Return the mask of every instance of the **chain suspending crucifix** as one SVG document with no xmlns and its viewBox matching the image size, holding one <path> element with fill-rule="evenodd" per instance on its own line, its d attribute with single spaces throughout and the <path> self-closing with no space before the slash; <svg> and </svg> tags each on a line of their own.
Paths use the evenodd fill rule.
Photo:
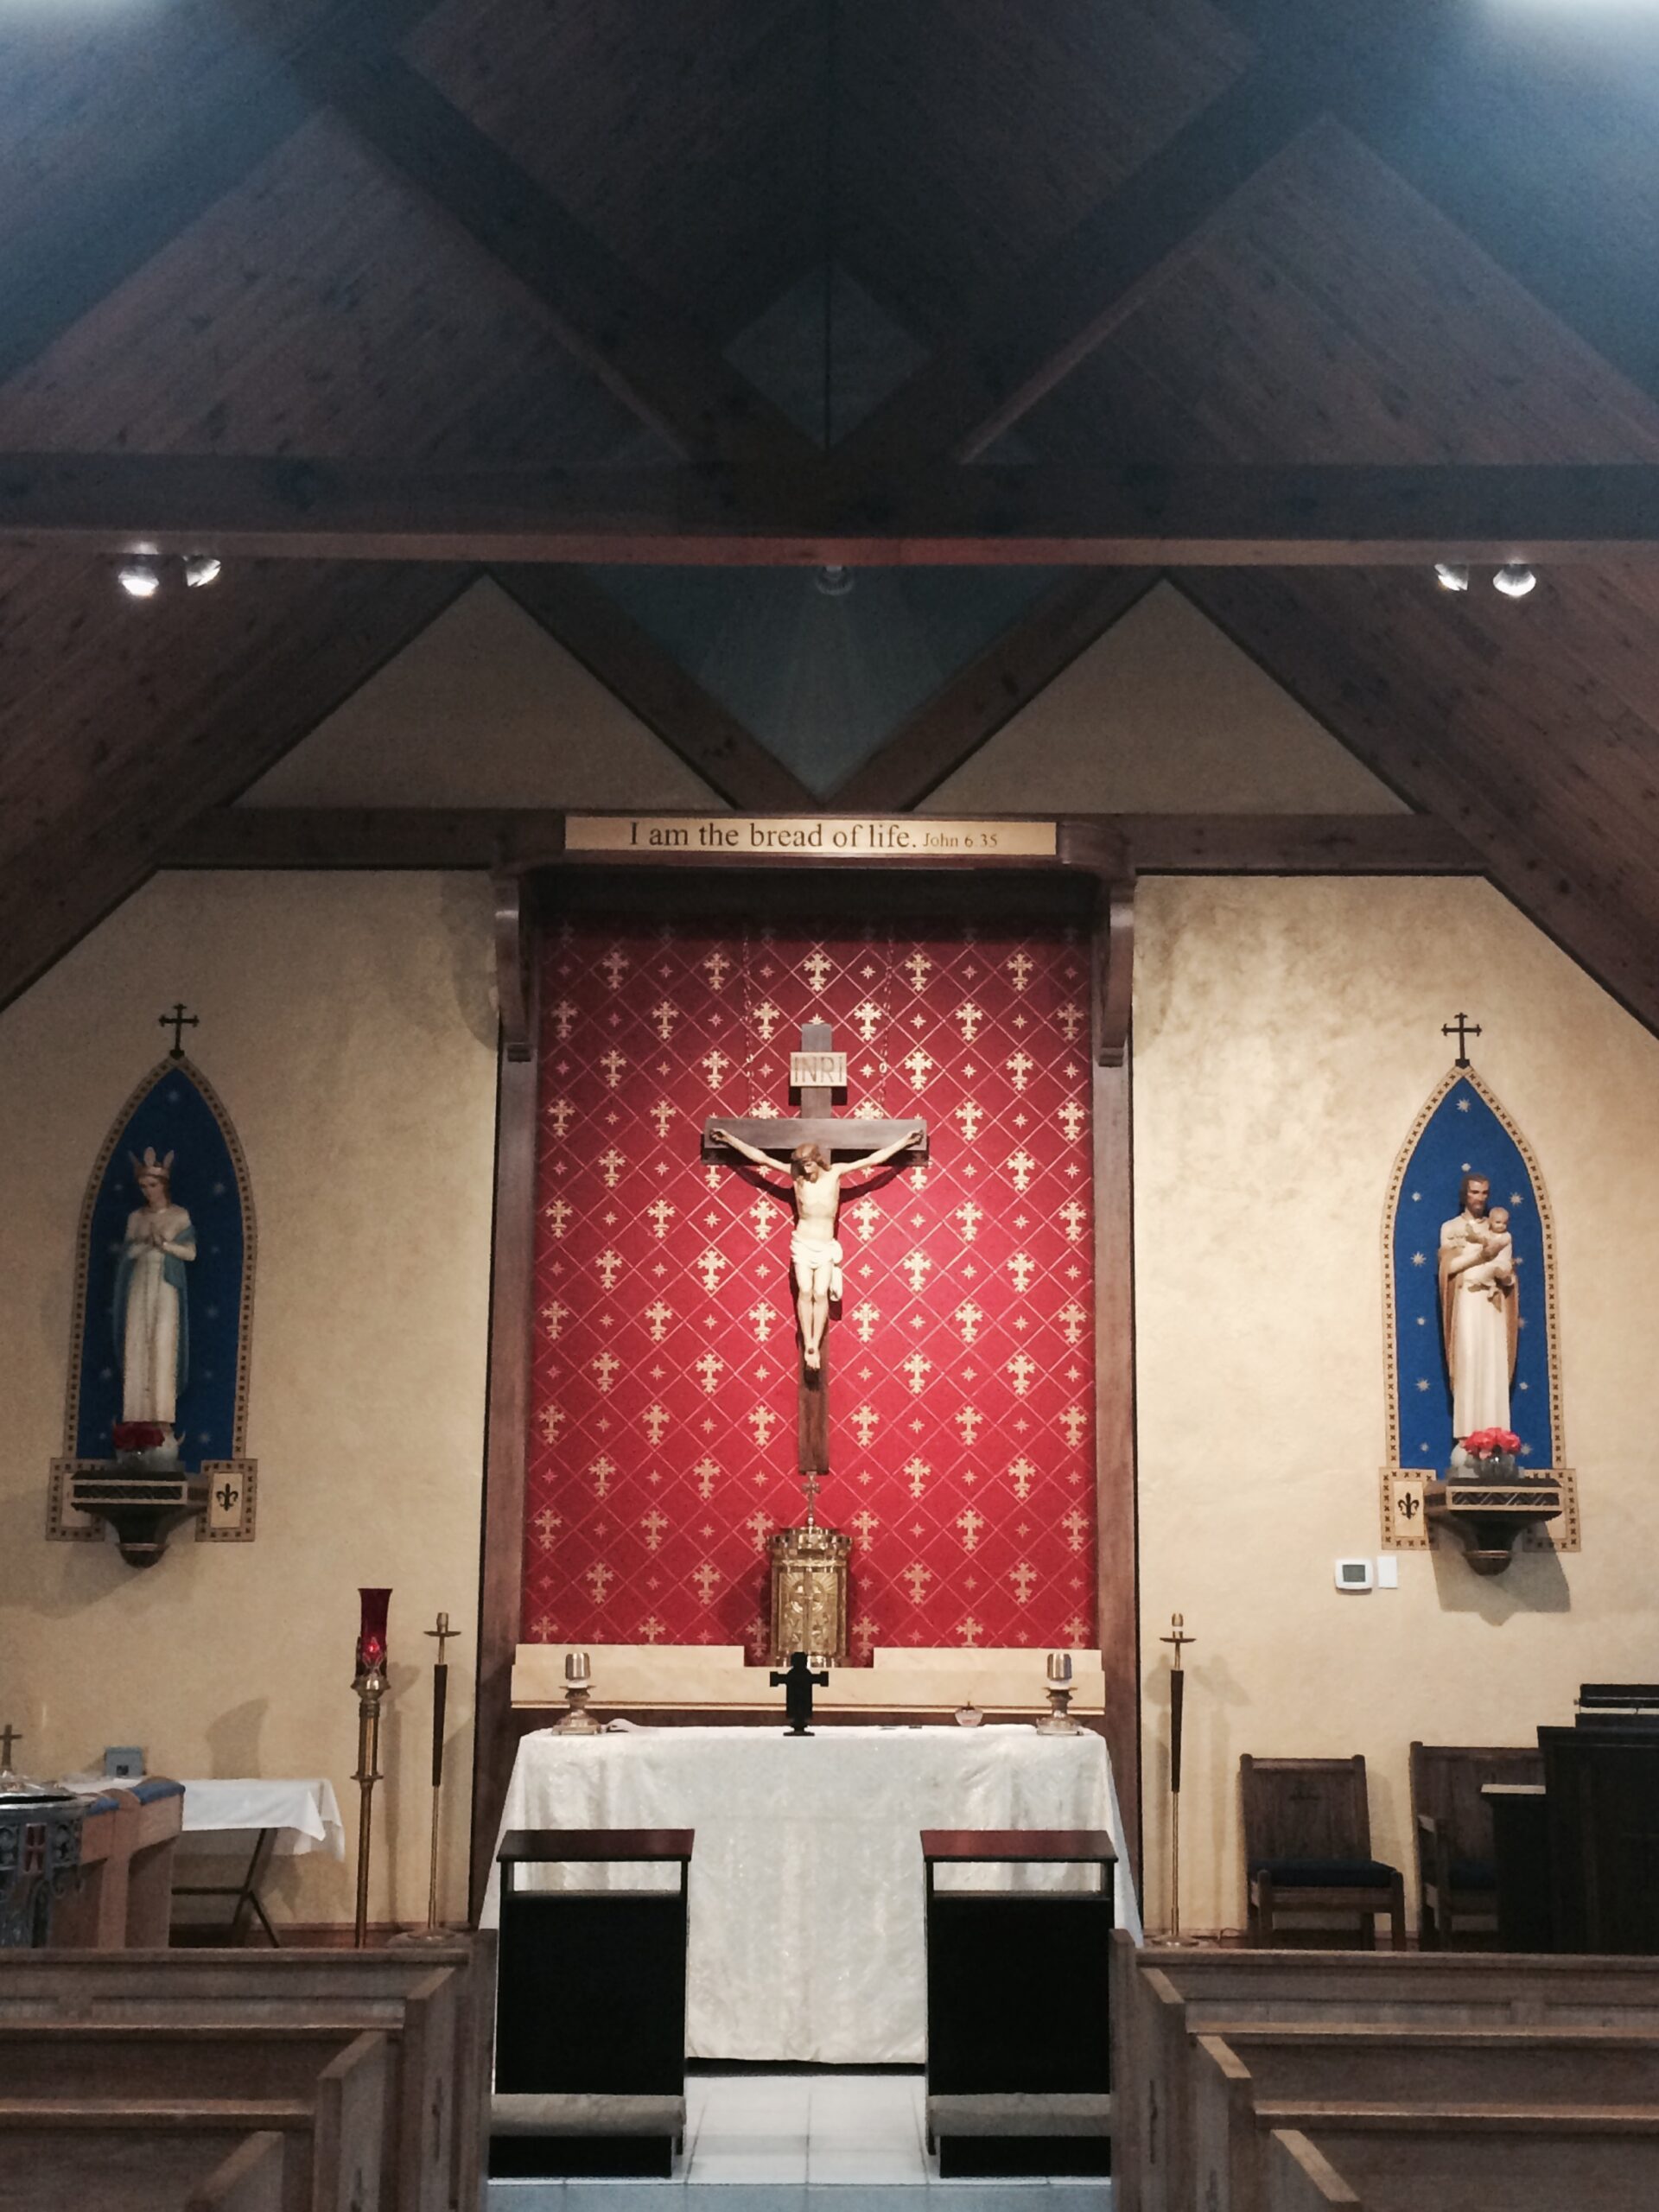
<svg viewBox="0 0 1659 2212">
<path fill-rule="evenodd" d="M 841 1297 L 842 1250 L 834 1233 L 842 1174 L 851 1169 L 874 1167 L 898 1159 L 924 1163 L 928 1156 L 926 1125 L 919 1120 L 893 1122 L 832 1114 L 833 1096 L 847 1084 L 846 1054 L 833 1051 L 833 1033 L 828 1023 L 807 1023 L 801 1029 L 801 1051 L 791 1055 L 791 1084 L 802 1107 L 799 1117 L 764 1119 L 711 1116 L 704 1126 L 701 1154 L 706 1163 L 728 1160 L 733 1154 L 766 1168 L 789 1167 L 795 1217 L 791 1250 L 802 1357 L 798 1389 L 798 1465 L 804 1474 L 828 1471 L 828 1373 L 825 1339 L 830 1306 Z"/>
</svg>

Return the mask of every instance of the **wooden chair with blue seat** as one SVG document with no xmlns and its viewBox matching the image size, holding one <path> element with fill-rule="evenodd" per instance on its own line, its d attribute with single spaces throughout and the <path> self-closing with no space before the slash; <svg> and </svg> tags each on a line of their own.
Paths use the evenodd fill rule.
<svg viewBox="0 0 1659 2212">
<path fill-rule="evenodd" d="M 1375 1948 L 1375 1916 L 1388 1915 L 1393 1949 L 1405 1947 L 1404 1885 L 1402 1872 L 1371 1856 L 1365 1762 L 1362 1755 L 1348 1758 L 1256 1758 L 1246 1753 L 1240 1759 L 1249 1942 L 1257 1948 L 1274 1948 L 1298 1936 L 1326 1947 L 1332 1936 L 1291 1925 L 1286 1915 L 1355 1917 L 1360 1948 Z"/>
<path fill-rule="evenodd" d="M 1420 1945 L 1426 1949 L 1468 1948 L 1471 1936 L 1495 1944 L 1497 1927 L 1495 1853 L 1491 1808 L 1480 1793 L 1486 1783 L 1542 1785 L 1544 1754 L 1535 1747 L 1474 1747 L 1433 1745 L 1414 1741 L 1410 1748 L 1410 1788 L 1420 1885 Z"/>
</svg>

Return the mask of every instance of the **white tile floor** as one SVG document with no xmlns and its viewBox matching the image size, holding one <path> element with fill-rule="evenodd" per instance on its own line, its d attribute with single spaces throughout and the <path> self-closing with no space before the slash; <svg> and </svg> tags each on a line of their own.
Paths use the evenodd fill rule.
<svg viewBox="0 0 1659 2212">
<path fill-rule="evenodd" d="M 671 2181 L 493 2182 L 488 2212 L 1110 2212 L 1110 2183 L 1072 2179 L 942 2182 L 923 2145 L 925 2082 L 916 2074 L 693 2074 L 687 2078 L 687 2144 Z M 919 2185 L 927 2192 L 919 2201 L 907 2193 Z"/>
<path fill-rule="evenodd" d="M 923 2183 L 929 2177 L 923 2146 L 923 2082 L 920 2075 L 797 2074 L 793 2075 L 694 2075 L 688 2079 L 688 2155 L 683 2178 L 690 2183 L 753 2181 L 886 2183 Z"/>
</svg>

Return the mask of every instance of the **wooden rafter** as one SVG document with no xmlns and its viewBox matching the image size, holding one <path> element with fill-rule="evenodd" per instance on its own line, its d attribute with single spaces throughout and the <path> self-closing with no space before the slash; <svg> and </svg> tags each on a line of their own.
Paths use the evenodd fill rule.
<svg viewBox="0 0 1659 2212">
<path fill-rule="evenodd" d="M 67 178 L 48 219 L 16 226 L 0 244 L 0 381 L 22 369 L 245 178 L 305 121 L 308 110 L 296 89 L 295 76 L 317 43 L 334 36 L 346 22 L 370 19 L 383 39 L 396 40 L 428 10 L 432 0 L 340 0 L 321 11 L 291 48 L 270 52 L 249 41 L 241 67 L 210 108 L 189 107 L 182 127 L 151 145 L 125 148 L 120 162 Z"/>
<path fill-rule="evenodd" d="M 493 572 L 502 588 L 728 804 L 747 809 L 814 807 L 805 786 L 607 594 L 574 569 L 505 566 Z"/>
<path fill-rule="evenodd" d="M 1382 665 L 1359 652 L 1288 577 L 1236 571 L 1182 575 L 1174 580 L 1192 601 L 1370 769 L 1410 803 L 1434 815 L 1479 855 L 1485 876 L 1649 1028 L 1659 1033 L 1659 943 L 1648 916 L 1632 912 L 1601 857 L 1581 838 L 1557 825 L 1549 805 L 1531 790 L 1529 764 L 1518 753 L 1503 782 L 1478 773 L 1448 728 L 1445 702 L 1414 677 L 1404 653 Z"/>
<path fill-rule="evenodd" d="M 815 449 L 796 428 L 729 364 L 700 331 L 654 296 L 601 241 L 418 72 L 380 41 L 341 35 L 329 42 L 313 41 L 296 67 L 299 80 L 315 99 L 327 101 L 385 160 L 536 295 L 565 346 L 624 404 L 683 459 L 798 460 Z"/>
<path fill-rule="evenodd" d="M 116 553 L 144 541 L 164 550 L 311 559 L 760 565 L 1417 565 L 1445 557 L 1496 563 L 1522 556 L 1559 564 L 1659 552 L 1659 465 L 1104 464 L 1088 469 L 931 464 L 881 493 L 848 502 L 833 466 L 578 472 L 543 467 L 463 467 L 296 458 L 41 452 L 0 455 L 0 543 L 33 546 L 57 543 Z"/>
<path fill-rule="evenodd" d="M 558 861 L 563 850 L 563 815 L 548 809 L 296 807 L 213 806 L 188 824 L 165 849 L 166 867 L 224 869 L 524 869 Z M 1123 874 L 1466 874 L 1483 873 L 1484 860 L 1454 829 L 1428 815 L 1401 812 L 1370 815 L 1123 815 L 1096 818 L 1100 857 L 1084 855 L 1081 865 Z M 1067 856 L 1077 842 L 1077 824 L 1068 824 Z"/>
<path fill-rule="evenodd" d="M 836 808 L 900 810 L 916 806 L 1135 605 L 1157 578 L 1154 569 L 1096 571 L 1066 578 L 921 706 L 832 795 Z"/>
<path fill-rule="evenodd" d="M 227 802 L 271 766 L 448 606 L 468 581 L 463 571 L 425 566 L 381 573 L 367 568 L 301 579 L 267 594 L 283 601 L 280 620 L 266 607 L 253 639 L 227 668 L 201 671 L 188 708 L 156 712 L 151 677 L 141 664 L 108 685 L 99 712 L 58 727 L 43 707 L 50 761 L 31 772 L 29 816 L 0 874 L 0 1006 L 6 1004 L 155 871 L 166 848 L 204 807 Z"/>
</svg>

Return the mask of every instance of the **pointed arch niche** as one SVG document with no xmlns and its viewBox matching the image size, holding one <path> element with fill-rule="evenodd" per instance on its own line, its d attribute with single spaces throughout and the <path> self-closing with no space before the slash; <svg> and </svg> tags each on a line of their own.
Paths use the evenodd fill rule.
<svg viewBox="0 0 1659 2212">
<path fill-rule="evenodd" d="M 188 1058 L 168 1055 L 150 1069 L 122 1106 L 93 1163 L 79 1213 L 66 1390 L 63 1452 L 52 1464 L 47 1534 L 54 1541 L 102 1541 L 104 1522 L 71 1503 L 77 1476 L 108 1476 L 113 1469 L 111 1431 L 121 1413 L 121 1379 L 112 1329 L 116 1274 L 127 1217 L 137 1202 L 130 1161 L 152 1146 L 159 1159 L 174 1154 L 173 1196 L 189 1213 L 198 1244 L 188 1281 L 189 1369 L 176 1420 L 181 1467 L 208 1492 L 195 1529 L 197 1541 L 251 1541 L 255 1527 L 256 1464 L 245 1454 L 257 1235 L 252 1192 L 240 1141 L 213 1087 Z"/>
<path fill-rule="evenodd" d="M 1452 1065 L 1424 1103 L 1396 1158 L 1388 1192 L 1382 1232 L 1388 1463 L 1382 1473 L 1382 1541 L 1389 1548 L 1428 1549 L 1425 1488 L 1446 1477 L 1453 1445 L 1452 1395 L 1441 1327 L 1438 1255 L 1441 1225 L 1459 1212 L 1462 1175 L 1484 1173 L 1490 1180 L 1492 1205 L 1509 1207 L 1519 1287 L 1519 1326 L 1510 1424 L 1522 1440 L 1518 1458 L 1529 1473 L 1553 1475 L 1563 1488 L 1563 1512 L 1520 1539 L 1518 1548 L 1578 1550 L 1580 1541 L 1575 1482 L 1567 1465 L 1559 1357 L 1554 1225 L 1546 1187 L 1529 1143 L 1472 1065 Z"/>
</svg>

